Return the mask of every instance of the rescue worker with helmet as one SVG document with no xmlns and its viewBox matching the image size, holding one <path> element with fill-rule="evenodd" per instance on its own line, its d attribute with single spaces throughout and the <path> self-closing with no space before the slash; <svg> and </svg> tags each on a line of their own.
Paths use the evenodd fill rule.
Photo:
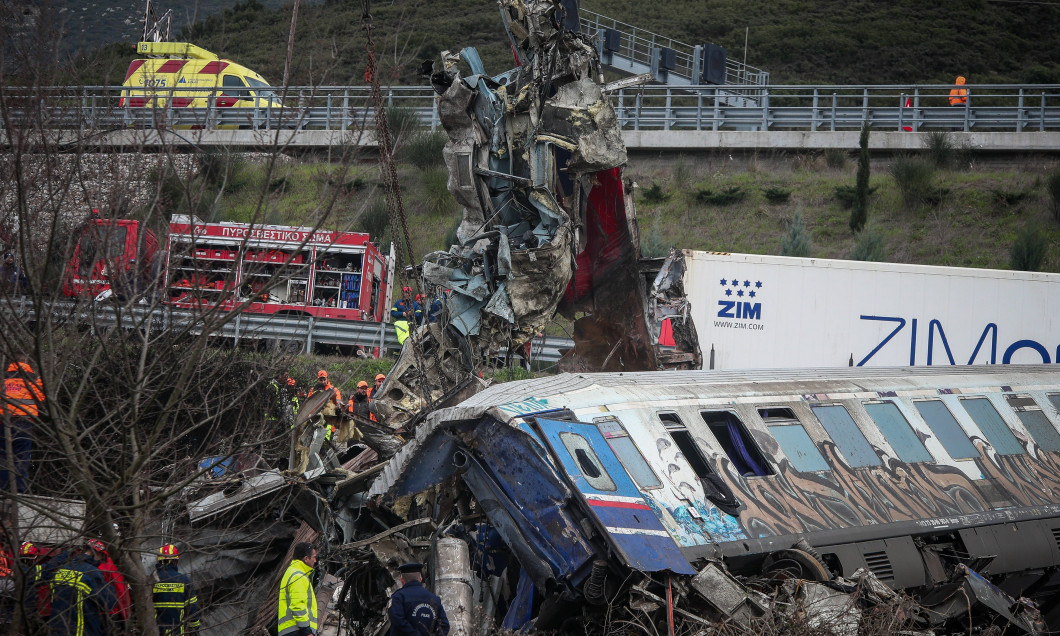
<svg viewBox="0 0 1060 636">
<path fill-rule="evenodd" d="M 86 544 L 95 558 L 97 566 L 103 574 L 108 584 L 112 586 L 116 599 L 116 604 L 114 609 L 111 613 L 113 617 L 122 621 L 129 620 L 131 613 L 131 602 L 128 588 L 121 573 L 109 555 L 104 543 L 98 539 L 89 539 Z"/>
<path fill-rule="evenodd" d="M 422 323 L 422 306 L 411 299 L 411 287 L 402 287 L 402 296 L 393 305 L 390 313 L 394 326 L 396 335 L 400 345 L 404 344 L 410 333 L 411 325 Z"/>
<path fill-rule="evenodd" d="M 282 578 L 279 590 L 277 636 L 314 636 L 318 629 L 317 602 L 311 578 L 317 561 L 317 549 L 312 543 L 302 542 L 294 546 L 292 560 Z"/>
<path fill-rule="evenodd" d="M 402 584 L 400 589 L 393 593 L 388 610 L 391 627 L 391 636 L 446 636 L 449 631 L 449 623 L 443 606 L 439 597 L 425 588 L 422 583 L 422 563 L 407 563 L 398 567 Z"/>
<path fill-rule="evenodd" d="M 153 584 L 152 597 L 160 636 L 180 636 L 196 632 L 200 627 L 198 600 L 192 589 L 189 577 L 179 572 L 178 566 L 179 552 L 174 544 L 167 544 L 160 547 L 156 566 L 157 582 Z"/>
<path fill-rule="evenodd" d="M 41 379 L 29 364 L 25 355 L 18 355 L 17 360 L 7 366 L 4 383 L 2 423 L 0 427 L 0 491 L 8 492 L 8 479 L 6 449 L 6 429 L 10 427 L 12 453 L 14 457 L 15 478 L 18 493 L 26 493 L 32 448 L 32 438 L 34 423 L 39 418 L 39 407 L 45 401 Z"/>
<path fill-rule="evenodd" d="M 19 552 L 19 565 L 22 572 L 24 589 L 23 600 L 23 614 L 29 633 L 38 633 L 41 622 L 48 614 L 48 605 L 49 588 L 43 579 L 44 575 L 40 551 L 32 542 L 26 541 L 21 544 Z"/>
<path fill-rule="evenodd" d="M 58 559 L 57 563 L 45 569 L 45 578 L 51 590 L 48 628 L 51 636 L 103 636 L 106 632 L 106 618 L 116 606 L 116 598 L 112 587 L 107 584 L 104 574 L 98 568 L 90 550 L 83 549 L 75 552 L 72 557 Z"/>
<path fill-rule="evenodd" d="M 395 320 L 403 319 L 408 320 L 414 320 L 416 324 L 421 323 L 423 314 L 422 305 L 411 298 L 412 288 L 407 286 L 402 288 L 402 297 L 395 301 L 391 309 L 390 316 Z M 416 298 L 422 298 L 421 294 Z"/>
<path fill-rule="evenodd" d="M 283 372 L 270 382 L 269 387 L 272 400 L 268 414 L 269 420 L 285 422 L 289 427 L 293 425 L 294 419 L 300 405 L 296 380 L 287 373 Z"/>
<path fill-rule="evenodd" d="M 317 372 L 317 382 L 309 392 L 308 397 L 312 397 L 317 392 L 329 390 L 335 390 L 331 399 L 331 403 L 337 406 L 342 403 L 340 390 L 330 383 L 327 371 L 322 369 Z"/>
</svg>

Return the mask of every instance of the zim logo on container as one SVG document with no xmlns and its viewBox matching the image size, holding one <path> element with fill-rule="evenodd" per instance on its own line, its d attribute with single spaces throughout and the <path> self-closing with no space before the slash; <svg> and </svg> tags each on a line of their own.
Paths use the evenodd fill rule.
<svg viewBox="0 0 1060 636">
<path fill-rule="evenodd" d="M 753 320 L 762 320 L 762 304 L 758 299 L 763 286 L 762 281 L 752 281 L 748 279 L 732 279 L 722 278 L 720 282 L 724 298 L 718 301 L 718 307 L 717 318 L 731 318 Z"/>
</svg>

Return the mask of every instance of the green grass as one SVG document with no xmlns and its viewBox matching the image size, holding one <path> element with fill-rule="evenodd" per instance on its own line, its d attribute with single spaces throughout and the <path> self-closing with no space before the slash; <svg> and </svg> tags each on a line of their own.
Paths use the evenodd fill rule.
<svg viewBox="0 0 1060 636">
<path fill-rule="evenodd" d="M 794 156 L 757 160 L 752 172 L 747 161 L 693 160 L 687 158 L 631 160 L 625 174 L 638 183 L 661 184 L 653 196 L 664 200 L 647 202 L 644 188 L 635 190 L 642 238 L 651 253 L 663 254 L 671 245 L 679 248 L 779 255 L 787 224 L 798 209 L 812 237 L 813 257 L 848 258 L 858 241 L 848 228 L 849 212 L 835 197 L 835 188 L 853 182 L 854 164 L 849 163 L 845 172 L 830 169 L 808 170 Z M 1052 216 L 1052 197 L 1047 193 L 1048 170 L 1033 162 L 1004 169 L 943 170 L 935 172 L 935 187 L 946 194 L 938 205 L 907 210 L 888 168 L 891 158 L 874 164 L 868 220 L 882 236 L 887 260 L 896 262 L 1008 269 L 1011 248 L 1026 223 L 1035 222 L 1047 240 L 1043 271 L 1060 271 L 1060 225 Z M 246 163 L 248 177 L 240 192 L 222 195 L 219 203 L 221 220 L 247 221 L 256 213 L 289 225 L 306 223 L 327 206 L 330 196 L 335 195 L 332 213 L 325 224 L 327 228 L 362 227 L 353 221 L 367 208 L 384 204 L 377 173 L 369 166 L 355 165 L 344 179 L 362 179 L 368 186 L 346 193 L 330 185 L 339 169 L 320 163 L 281 165 L 267 178 L 263 164 Z M 418 259 L 428 252 L 449 249 L 446 237 L 461 213 L 454 207 L 441 210 L 424 204 L 425 193 L 432 189 L 439 195 L 440 175 L 428 176 L 413 165 L 400 164 L 399 172 L 413 251 Z M 725 192 L 737 187 L 745 198 L 723 206 L 696 203 L 697 191 Z M 1021 193 L 1017 205 L 998 204 L 998 193 Z M 777 190 L 790 191 L 787 201 L 771 202 L 767 193 Z M 282 191 L 273 191 L 267 186 L 282 176 L 285 185 Z M 679 188 L 673 170 L 678 170 L 688 186 Z"/>
<path fill-rule="evenodd" d="M 801 208 L 805 225 L 812 231 L 813 256 L 825 258 L 847 258 L 857 243 L 848 228 L 848 212 L 835 197 L 835 187 L 853 182 L 853 163 L 845 173 L 806 170 L 793 158 L 767 161 L 767 168 L 748 173 L 734 163 L 709 159 L 699 162 L 703 177 L 692 186 L 720 191 L 739 185 L 747 194 L 745 200 L 722 208 L 694 204 L 666 179 L 668 163 L 660 159 L 632 162 L 627 170 L 635 181 L 667 183 L 673 200 L 661 205 L 650 205 L 638 198 L 638 212 L 644 229 L 657 221 L 661 242 L 681 248 L 779 255 L 787 221 Z M 1052 219 L 1051 198 L 1046 191 L 1047 169 L 1032 162 L 1007 169 L 982 169 L 935 172 L 935 186 L 947 192 L 939 206 L 906 211 L 899 190 L 887 170 L 890 159 L 874 163 L 871 185 L 877 190 L 869 202 L 868 220 L 883 234 L 886 246 L 886 260 L 896 262 L 1008 269 L 1011 247 L 1025 221 L 1037 220 L 1047 238 L 1048 246 L 1043 271 L 1060 271 L 1060 223 Z M 1017 206 L 1004 206 L 1000 212 L 994 190 L 1027 193 Z M 791 189 L 788 203 L 768 204 L 764 193 L 771 188 Z"/>
</svg>

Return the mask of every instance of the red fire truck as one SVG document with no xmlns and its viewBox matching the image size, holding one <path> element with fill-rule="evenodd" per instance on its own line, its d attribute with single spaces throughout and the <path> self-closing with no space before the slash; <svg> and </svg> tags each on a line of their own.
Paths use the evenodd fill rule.
<svg viewBox="0 0 1060 636">
<path fill-rule="evenodd" d="M 163 245 L 153 232 L 137 221 L 93 218 L 87 223 L 67 269 L 64 292 L 67 296 L 117 296 L 123 298 L 153 295 L 177 307 L 228 306 L 249 302 L 246 313 L 308 315 L 325 318 L 380 321 L 386 316 L 390 305 L 393 253 L 385 257 L 367 234 L 316 230 L 312 228 L 234 223 L 204 223 L 193 217 L 174 215 Z M 156 281 L 163 281 L 164 289 L 159 289 Z"/>
</svg>

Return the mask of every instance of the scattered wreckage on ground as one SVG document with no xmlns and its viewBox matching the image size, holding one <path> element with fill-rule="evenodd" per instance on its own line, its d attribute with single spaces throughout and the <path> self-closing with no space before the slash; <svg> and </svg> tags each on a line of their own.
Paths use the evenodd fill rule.
<svg viewBox="0 0 1060 636">
<path fill-rule="evenodd" d="M 443 56 L 430 73 L 447 142 L 449 189 L 465 210 L 457 247 L 427 256 L 419 272 L 425 287 L 450 289 L 442 319 L 413 333 L 372 406 L 377 416 L 409 441 L 401 448 L 375 449 L 384 462 L 333 483 L 307 483 L 302 510 L 327 511 L 314 527 L 329 540 L 332 569 L 344 575 L 335 603 L 342 630 L 377 635 L 386 630 L 385 599 L 401 560 L 424 561 L 458 635 L 498 630 L 657 633 L 679 622 L 687 632 L 762 631 L 763 621 L 800 617 L 809 625 L 845 635 L 874 629 L 949 632 L 992 624 L 1037 634 L 1060 619 L 1037 608 L 1052 609 L 1060 523 L 1057 485 L 1060 417 L 1043 388 L 1060 388 L 1060 375 L 1046 368 L 1010 368 L 999 374 L 978 369 L 785 372 L 740 375 L 699 372 L 703 360 L 683 292 L 681 254 L 650 263 L 641 260 L 631 188 L 620 176 L 626 156 L 607 91 L 642 78 L 604 85 L 595 43 L 569 28 L 571 4 L 550 0 L 501 0 L 501 14 L 520 66 L 488 77 L 473 48 Z M 573 319 L 575 347 L 561 362 L 562 375 L 486 388 L 475 371 L 534 336 L 557 311 Z M 676 347 L 658 347 L 661 324 L 669 318 Z M 320 466 L 335 471 L 343 456 L 324 453 Z"/>
<path fill-rule="evenodd" d="M 567 374 L 492 386 L 457 405 L 432 412 L 391 459 L 382 461 L 368 448 L 342 466 L 339 448 L 314 454 L 303 480 L 288 480 L 282 496 L 264 485 L 255 497 L 286 501 L 323 541 L 333 588 L 332 627 L 358 634 L 384 634 L 386 596 L 396 585 L 396 566 L 407 560 L 423 561 L 457 634 L 478 634 L 500 629 L 571 633 L 655 633 L 672 622 L 689 633 L 750 633 L 781 620 L 836 634 L 883 632 L 966 633 L 972 628 L 1044 633 L 1059 619 L 1060 454 L 1060 372 L 1045 365 L 724 373 L 710 371 Z"/>
<path fill-rule="evenodd" d="M 235 617 L 253 615 L 248 632 L 261 633 L 270 617 L 269 586 L 242 586 L 238 599 L 223 596 L 225 580 L 280 575 L 287 560 L 273 548 L 256 560 L 245 556 L 280 539 L 318 540 L 326 576 L 319 598 L 329 605 L 323 633 L 385 634 L 386 602 L 402 561 L 425 561 L 430 583 L 442 597 L 455 634 L 483 634 L 501 630 L 577 633 L 760 633 L 799 621 L 818 633 L 963 632 L 988 626 L 1037 633 L 1060 626 L 1057 569 L 1060 564 L 1060 372 L 1044 367 L 786 371 L 741 374 L 705 372 L 683 290 L 681 254 L 651 264 L 641 260 L 630 186 L 620 175 L 626 155 L 607 94 L 594 42 L 564 26 L 578 24 L 557 0 L 500 0 L 501 13 L 520 66 L 491 78 L 472 49 L 444 55 L 430 73 L 448 143 L 449 188 L 465 210 L 457 247 L 428 256 L 418 274 L 426 287 L 451 289 L 441 320 L 416 329 L 371 405 L 377 421 L 326 414 L 327 391 L 304 403 L 295 421 L 287 471 L 246 462 L 183 492 L 187 524 L 229 560 L 192 565 L 192 576 L 209 577 L 207 596 L 216 602 L 203 631 L 220 634 L 244 626 Z M 558 312 L 573 318 L 575 347 L 561 360 L 561 375 L 488 387 L 476 374 L 488 362 L 517 351 Z M 669 318 L 676 347 L 658 347 L 661 323 Z M 242 534 L 213 530 L 249 518 L 257 524 Z"/>
</svg>

